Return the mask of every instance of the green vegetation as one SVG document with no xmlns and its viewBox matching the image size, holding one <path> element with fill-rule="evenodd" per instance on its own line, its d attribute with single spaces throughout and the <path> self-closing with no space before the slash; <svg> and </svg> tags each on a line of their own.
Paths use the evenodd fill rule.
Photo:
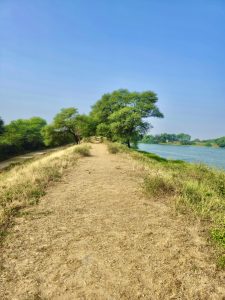
<svg viewBox="0 0 225 300">
<path fill-rule="evenodd" d="M 49 154 L 44 157 L 29 161 L 13 168 L 0 174 L 0 236 L 4 235 L 7 227 L 13 216 L 17 213 L 19 209 L 36 203 L 40 197 L 44 194 L 47 187 L 52 181 L 57 181 L 68 168 L 74 165 L 79 157 L 90 155 L 90 148 L 86 145 L 82 145 L 78 146 L 72 146 L 66 149 L 57 151 L 53 153 Z"/>
<path fill-rule="evenodd" d="M 162 133 L 163 134 L 155 135 L 145 135 L 141 141 L 139 142 L 144 143 L 154 144 L 167 143 L 179 143 L 184 145 L 189 144 L 191 144 L 191 136 L 187 134 L 182 133 L 178 134 L 174 134 Z"/>
<path fill-rule="evenodd" d="M 42 133 L 45 145 L 50 146 L 57 146 L 65 144 L 72 143 L 78 144 L 83 137 L 87 137 L 95 134 L 95 130 L 94 125 L 90 117 L 85 115 L 79 115 L 76 108 L 70 107 L 72 108 L 66 108 L 62 109 L 54 118 L 52 124 L 46 126 L 42 129 Z"/>
<path fill-rule="evenodd" d="M 113 141 L 119 141 L 127 144 L 129 148 L 132 143 L 136 143 L 147 131 L 150 127 L 149 123 L 143 120 L 149 117 L 163 117 L 163 114 L 159 110 L 156 104 L 158 100 L 157 95 L 151 91 L 147 91 L 142 93 L 134 92 L 130 92 L 127 90 L 122 89 L 112 92 L 114 93 L 103 95 L 101 99 L 93 106 L 90 115 L 96 124 L 96 135 L 104 136 Z"/>
<path fill-rule="evenodd" d="M 149 123 L 143 120 L 149 117 L 164 117 L 156 105 L 158 100 L 157 96 L 154 92 L 150 91 L 139 93 L 121 89 L 108 94 L 103 95 L 101 99 L 93 106 L 89 115 L 80 115 L 75 107 L 63 108 L 54 118 L 52 123 L 47 125 L 46 121 L 42 118 L 36 117 L 29 119 L 20 119 L 13 121 L 6 126 L 0 117 L 0 161 L 12 156 L 46 147 L 53 147 L 72 143 L 77 144 L 83 139 L 87 139 L 92 136 L 98 136 L 105 137 L 113 141 L 119 141 L 125 143 L 130 147 L 131 143 L 135 143 L 140 140 L 150 127 Z"/>
<path fill-rule="evenodd" d="M 13 121 L 9 124 L 4 126 L 2 119 L 0 125 L 1 130 L 0 139 L 0 160 L 7 158 L 16 154 L 22 153 L 24 152 L 36 150 L 44 147 L 44 144 L 41 133 L 42 128 L 46 125 L 46 121 L 43 119 L 38 117 L 34 117 L 30 119 L 20 119 Z"/>
<path fill-rule="evenodd" d="M 219 139 L 205 140 L 202 141 L 198 139 L 192 140 L 191 141 L 191 136 L 187 134 L 182 133 L 178 134 L 174 134 L 162 133 L 163 134 L 155 135 L 144 135 L 142 139 L 141 138 L 140 143 L 155 144 L 164 144 L 185 145 L 208 146 L 206 147 L 225 147 L 225 137 L 217 138 Z"/>
</svg>

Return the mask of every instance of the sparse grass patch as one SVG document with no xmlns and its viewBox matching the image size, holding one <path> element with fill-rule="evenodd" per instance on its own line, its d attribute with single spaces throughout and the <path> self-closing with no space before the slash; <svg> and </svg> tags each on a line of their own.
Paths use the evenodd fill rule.
<svg viewBox="0 0 225 300">
<path fill-rule="evenodd" d="M 115 144 L 108 143 L 107 145 L 109 153 L 114 154 L 119 153 L 117 152 L 121 152 L 120 151 L 119 147 Z"/>
<path fill-rule="evenodd" d="M 106 142 L 106 143 L 108 150 L 109 153 L 114 154 L 121 152 L 127 152 L 129 151 L 128 147 L 122 144 L 118 143 Z"/>
<path fill-rule="evenodd" d="M 74 153 L 77 153 L 81 155 L 82 156 L 86 157 L 91 155 L 90 151 L 91 147 L 90 145 L 80 145 L 74 148 Z"/>
<path fill-rule="evenodd" d="M 20 208 L 28 206 L 36 203 L 40 197 L 44 195 L 46 189 L 50 182 L 59 180 L 65 170 L 74 165 L 79 157 L 89 155 L 90 148 L 86 145 L 82 145 L 80 146 L 73 146 L 63 150 L 58 151 L 48 154 L 45 156 L 17 166 L 0 174 L 0 236 L 4 236 L 7 226 L 14 215 L 18 212 Z"/>
<path fill-rule="evenodd" d="M 161 197 L 166 196 L 166 197 L 170 196 L 175 195 L 176 190 L 174 185 L 170 178 L 157 174 L 152 174 L 145 178 L 144 182 L 144 186 L 145 190 L 147 193 L 148 194 L 155 197 Z"/>
</svg>

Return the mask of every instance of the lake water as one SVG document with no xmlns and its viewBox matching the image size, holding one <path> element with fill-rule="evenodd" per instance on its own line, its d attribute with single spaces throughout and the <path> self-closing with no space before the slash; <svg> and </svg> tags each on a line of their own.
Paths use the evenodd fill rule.
<svg viewBox="0 0 225 300">
<path fill-rule="evenodd" d="M 225 170 L 225 149 L 219 148 L 204 147 L 196 146 L 181 146 L 169 145 L 147 144 L 139 144 L 138 147 L 139 149 L 147 152 L 154 153 L 162 157 L 169 159 L 176 159 L 194 163 L 203 163 L 208 165 Z"/>
</svg>

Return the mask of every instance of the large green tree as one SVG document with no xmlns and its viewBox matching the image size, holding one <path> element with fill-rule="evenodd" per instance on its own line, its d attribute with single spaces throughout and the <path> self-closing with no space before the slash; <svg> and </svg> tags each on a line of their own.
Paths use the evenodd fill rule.
<svg viewBox="0 0 225 300">
<path fill-rule="evenodd" d="M 115 140 L 119 140 L 126 143 L 129 147 L 132 142 L 136 142 L 149 128 L 150 124 L 146 120 L 150 117 L 163 117 L 163 114 L 159 110 L 156 104 L 158 100 L 157 96 L 153 91 L 148 91 L 140 93 L 138 92 L 130 92 L 125 89 L 120 89 L 108 94 L 103 95 L 101 99 L 92 107 L 91 116 L 97 123 L 97 134 L 102 133 L 109 138 Z"/>
<path fill-rule="evenodd" d="M 10 144 L 15 145 L 18 149 L 25 150 L 31 150 L 39 148 L 43 145 L 43 141 L 41 133 L 42 128 L 46 125 L 46 121 L 43 119 L 39 117 L 32 117 L 34 118 L 26 119 L 19 119 L 11 122 L 7 125 L 5 127 L 5 131 L 2 137 L 3 137 L 4 141 Z"/>
</svg>

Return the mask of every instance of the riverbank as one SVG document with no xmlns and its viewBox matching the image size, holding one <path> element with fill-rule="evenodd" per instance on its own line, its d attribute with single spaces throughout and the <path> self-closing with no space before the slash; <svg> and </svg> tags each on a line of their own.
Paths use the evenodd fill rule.
<svg viewBox="0 0 225 300">
<path fill-rule="evenodd" d="M 142 151 L 130 150 L 121 145 L 117 144 L 118 150 L 128 152 L 131 156 L 144 164 L 148 171 L 148 175 L 145 177 L 144 186 L 146 193 L 154 199 L 159 197 L 168 197 L 175 206 L 177 210 L 189 215 L 190 216 L 194 216 L 207 223 L 209 235 L 214 244 L 218 249 L 220 254 L 218 258 L 218 262 L 220 266 L 225 267 L 225 188 L 225 172 L 211 168 L 201 164 L 192 164 L 179 160 L 169 160 L 152 153 Z"/>
<path fill-rule="evenodd" d="M 170 298 L 191 299 L 222 299 L 225 294 L 224 271 L 217 267 L 214 257 L 215 252 L 207 238 L 207 234 L 200 221 L 183 214 L 178 214 L 171 202 L 173 200 L 170 189 L 164 189 L 164 193 L 151 194 L 146 188 L 146 180 L 157 168 L 158 158 L 135 152 L 114 144 L 109 151 L 118 154 L 110 154 L 104 144 L 92 145 L 91 155 L 76 161 L 75 167 L 69 168 L 59 181 L 47 188 L 45 196 L 41 197 L 38 205 L 24 208 L 14 220 L 14 224 L 4 241 L 2 252 L 0 275 L 0 298 L 5 299 L 113 299 L 166 299 Z M 164 171 L 158 169 L 159 175 Z M 151 182 L 155 187 L 155 179 Z M 163 163 L 168 164 L 162 159 Z"/>
<path fill-rule="evenodd" d="M 140 143 L 150 145 L 166 145 L 183 146 L 189 146 L 206 147 L 219 148 L 223 148 L 225 147 L 220 147 L 216 144 L 215 143 L 213 144 L 214 143 L 211 144 L 198 142 L 194 143 L 196 142 L 191 143 L 193 142 L 187 143 L 174 142 L 160 143 L 149 143 L 140 141 Z"/>
</svg>

